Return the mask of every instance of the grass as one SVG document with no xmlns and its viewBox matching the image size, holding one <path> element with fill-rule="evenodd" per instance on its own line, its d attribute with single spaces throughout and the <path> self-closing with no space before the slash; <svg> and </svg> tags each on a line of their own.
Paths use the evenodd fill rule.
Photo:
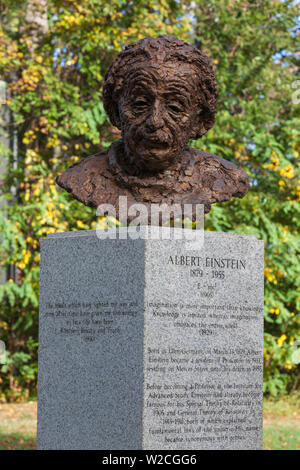
<svg viewBox="0 0 300 470">
<path fill-rule="evenodd" d="M 273 426 L 264 428 L 264 450 L 295 450 L 300 449 L 300 443 L 299 439 L 300 431 L 300 426 L 296 427 L 288 426 L 275 425 Z"/>
<path fill-rule="evenodd" d="M 32 402 L 13 404 L 0 404 L 0 450 L 29 450 L 36 448 L 36 407 L 37 403 L 33 401 Z"/>
<path fill-rule="evenodd" d="M 266 450 L 300 450 L 300 394 L 294 394 L 287 397 L 283 397 L 278 399 L 269 399 L 264 401 L 264 439 L 263 448 Z M 36 401 L 14 404 L 0 404 L 0 450 L 30 450 L 36 448 Z"/>
<path fill-rule="evenodd" d="M 269 399 L 264 401 L 264 426 L 263 430 L 264 440 L 264 444 L 263 448 L 266 450 L 300 450 L 300 393 L 295 393 L 287 397 L 282 397 L 278 399 Z"/>
</svg>

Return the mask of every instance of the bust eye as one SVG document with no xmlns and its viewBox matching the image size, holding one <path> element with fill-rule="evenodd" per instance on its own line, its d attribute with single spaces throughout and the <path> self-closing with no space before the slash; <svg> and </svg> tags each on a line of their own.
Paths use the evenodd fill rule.
<svg viewBox="0 0 300 470">
<path fill-rule="evenodd" d="M 137 99 L 134 103 L 135 106 L 139 108 L 145 107 L 148 106 L 148 102 L 144 99 L 138 98 L 140 99 Z"/>
<path fill-rule="evenodd" d="M 172 103 L 168 105 L 168 109 L 172 112 L 176 114 L 181 113 L 182 111 L 181 107 L 180 107 L 177 105 Z"/>
</svg>

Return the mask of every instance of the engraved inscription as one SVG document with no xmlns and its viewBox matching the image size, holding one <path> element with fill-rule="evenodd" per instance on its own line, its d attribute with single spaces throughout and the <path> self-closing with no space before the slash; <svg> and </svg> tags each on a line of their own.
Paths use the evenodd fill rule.
<svg viewBox="0 0 300 470">
<path fill-rule="evenodd" d="M 53 319 L 53 327 L 56 335 L 79 336 L 86 342 L 92 342 L 102 335 L 116 335 L 120 334 L 121 326 L 120 318 L 132 317 L 136 317 L 137 313 L 137 302 L 127 300 L 117 301 L 104 300 L 100 302 L 79 302 L 61 303 L 57 302 L 53 303 L 46 303 L 46 309 L 45 316 L 49 318 Z"/>
</svg>

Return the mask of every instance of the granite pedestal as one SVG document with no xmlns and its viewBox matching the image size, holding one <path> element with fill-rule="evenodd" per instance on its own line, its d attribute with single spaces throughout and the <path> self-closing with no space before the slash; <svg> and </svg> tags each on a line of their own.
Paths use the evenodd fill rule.
<svg viewBox="0 0 300 470">
<path fill-rule="evenodd" d="M 202 449 L 260 449 L 262 444 L 263 307 L 263 242 L 252 236 L 225 233 L 205 232 L 203 247 L 198 250 L 189 250 L 184 240 L 130 239 L 130 228 L 126 239 L 99 239 L 94 231 L 88 231 L 53 234 L 41 242 L 41 274 L 40 297 L 38 397 L 38 449 L 100 449 L 104 450 L 157 449 L 179 450 Z M 172 229 L 173 236 L 180 229 Z"/>
</svg>

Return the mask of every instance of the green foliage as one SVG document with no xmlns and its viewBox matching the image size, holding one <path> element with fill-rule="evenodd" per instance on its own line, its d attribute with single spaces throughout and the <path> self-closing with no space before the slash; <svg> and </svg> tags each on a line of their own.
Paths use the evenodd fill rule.
<svg viewBox="0 0 300 470">
<path fill-rule="evenodd" d="M 252 234 L 265 241 L 265 392 L 274 394 L 295 388 L 299 382 L 297 374 L 298 357 L 294 344 L 299 338 L 299 264 L 296 260 L 299 253 L 299 223 L 300 197 L 299 174 L 300 130 L 299 105 L 292 103 L 293 85 L 299 71 L 299 42 L 296 33 L 296 19 L 299 15 L 299 6 L 291 0 L 250 2 L 245 0 L 177 1 L 171 0 L 126 2 L 119 0 L 47 0 L 48 29 L 37 33 L 35 25 L 23 14 L 30 1 L 7 1 L 1 2 L 0 39 L 0 76 L 8 82 L 10 97 L 7 104 L 15 117 L 8 130 L 18 138 L 18 155 L 9 159 L 7 177 L 1 189 L 7 203 L 0 208 L 0 224 L 1 236 L 0 261 L 3 267 L 17 266 L 17 277 L 0 286 L 0 336 L 6 343 L 9 358 L 0 375 L 0 396 L 11 401 L 36 394 L 37 356 L 37 338 L 40 238 L 51 232 L 94 228 L 97 221 L 94 210 L 84 207 L 54 185 L 55 175 L 80 158 L 98 152 L 120 136 L 119 130 L 111 126 L 103 108 L 101 93 L 105 73 L 111 61 L 124 45 L 138 40 L 147 35 L 172 34 L 202 47 L 214 60 L 219 91 L 219 104 L 216 125 L 205 137 L 193 145 L 244 166 L 251 180 L 251 190 L 244 199 L 215 206 L 206 220 L 206 229 Z"/>
<path fill-rule="evenodd" d="M 299 427 L 294 426 L 290 426 L 274 425 L 265 427 L 263 431 L 263 450 L 300 450 Z"/>
</svg>

